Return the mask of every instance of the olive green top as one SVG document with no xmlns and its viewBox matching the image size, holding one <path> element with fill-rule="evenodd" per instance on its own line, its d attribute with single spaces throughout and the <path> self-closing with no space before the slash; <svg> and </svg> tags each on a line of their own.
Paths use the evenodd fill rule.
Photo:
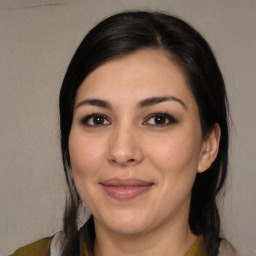
<svg viewBox="0 0 256 256">
<path fill-rule="evenodd" d="M 10 255 L 13 256 L 48 256 L 49 254 L 51 239 L 52 238 L 44 238 L 36 242 L 32 243 L 20 248 L 12 254 Z"/>
<path fill-rule="evenodd" d="M 17 251 L 10 255 L 11 256 L 49 256 L 50 247 L 51 239 L 49 236 L 48 238 L 44 238 L 38 241 L 25 246 L 17 250 Z M 186 256 L 207 256 L 206 249 L 205 251 L 203 238 L 204 237 L 200 236 L 192 247 L 185 255 Z M 92 255 L 88 250 L 83 236 L 81 236 L 80 243 L 80 256 L 92 256 Z"/>
</svg>

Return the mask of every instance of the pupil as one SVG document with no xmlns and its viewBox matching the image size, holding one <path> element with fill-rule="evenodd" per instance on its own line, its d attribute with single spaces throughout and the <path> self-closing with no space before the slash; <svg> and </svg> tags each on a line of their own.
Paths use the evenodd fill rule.
<svg viewBox="0 0 256 256">
<path fill-rule="evenodd" d="M 165 124 L 166 118 L 162 116 L 156 116 L 155 119 L 155 123 L 158 124 Z"/>
<path fill-rule="evenodd" d="M 101 117 L 94 117 L 94 120 L 93 121 L 95 125 L 103 124 L 104 123 L 104 119 Z"/>
</svg>

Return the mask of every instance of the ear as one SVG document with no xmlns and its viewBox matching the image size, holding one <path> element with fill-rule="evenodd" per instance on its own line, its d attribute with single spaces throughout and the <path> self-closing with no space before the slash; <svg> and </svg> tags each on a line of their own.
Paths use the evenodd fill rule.
<svg viewBox="0 0 256 256">
<path fill-rule="evenodd" d="M 219 124 L 215 123 L 212 128 L 207 134 L 202 144 L 201 152 L 200 153 L 200 157 L 198 165 L 198 173 L 201 173 L 205 171 L 209 168 L 216 158 L 218 153 L 219 147 L 220 138 L 221 134 L 221 130 Z"/>
</svg>

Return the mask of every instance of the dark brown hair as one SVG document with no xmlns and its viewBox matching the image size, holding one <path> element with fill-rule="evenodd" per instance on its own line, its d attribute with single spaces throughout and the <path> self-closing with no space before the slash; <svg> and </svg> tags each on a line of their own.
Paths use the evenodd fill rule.
<svg viewBox="0 0 256 256">
<path fill-rule="evenodd" d="M 79 246 L 77 224 L 78 209 L 81 204 L 81 200 L 77 192 L 72 179 L 71 168 L 68 146 L 68 140 L 72 122 L 74 102 L 77 90 L 85 78 L 95 69 L 110 59 L 119 58 L 137 50 L 145 48 L 160 49 L 177 62 L 184 72 L 199 109 L 202 132 L 204 137 L 212 128 L 213 124 L 218 123 L 221 129 L 221 136 L 218 156 L 209 169 L 201 174 L 197 174 L 192 193 L 189 221 L 192 232 L 197 235 L 203 234 L 207 251 L 209 256 L 216 256 L 218 252 L 220 225 L 220 219 L 217 204 L 217 197 L 223 186 L 227 175 L 229 134 L 228 129 L 228 105 L 224 82 L 215 58 L 208 44 L 198 32 L 185 22 L 178 18 L 165 13 L 135 11 L 137 12 L 123 12 L 112 16 L 104 20 L 94 27 L 85 37 L 76 51 L 67 70 L 61 89 L 59 103 L 62 156 L 66 178 L 70 193 L 67 201 L 64 218 L 65 250 L 63 255 L 79 255 Z M 92 218 L 89 223 L 88 232 L 94 234 Z M 88 240 L 92 240 L 93 236 L 88 235 Z"/>
</svg>

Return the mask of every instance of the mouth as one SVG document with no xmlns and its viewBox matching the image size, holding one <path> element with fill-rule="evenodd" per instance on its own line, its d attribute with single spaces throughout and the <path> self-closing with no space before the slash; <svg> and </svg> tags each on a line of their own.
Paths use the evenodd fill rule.
<svg viewBox="0 0 256 256">
<path fill-rule="evenodd" d="M 120 200 L 127 200 L 135 198 L 145 193 L 151 189 L 153 187 L 154 183 L 136 179 L 123 179 L 113 178 L 115 179 L 106 180 L 100 183 L 107 194 L 109 196 L 115 199 Z"/>
</svg>

